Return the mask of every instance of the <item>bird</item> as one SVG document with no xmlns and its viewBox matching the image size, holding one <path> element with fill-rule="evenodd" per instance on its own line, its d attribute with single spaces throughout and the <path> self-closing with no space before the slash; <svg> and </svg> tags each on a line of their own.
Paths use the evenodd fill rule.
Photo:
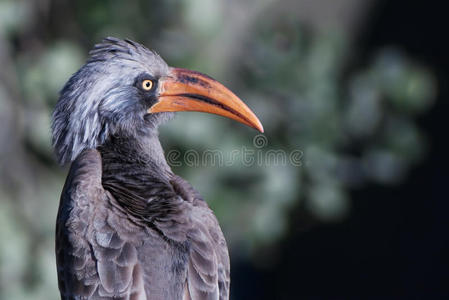
<svg viewBox="0 0 449 300">
<path fill-rule="evenodd" d="M 173 173 L 165 158 L 159 138 L 159 126 L 172 119 L 177 111 L 199 111 L 224 116 L 263 132 L 263 126 L 256 116 L 241 99 L 219 82 L 200 72 L 170 66 L 155 52 L 132 40 L 107 37 L 93 47 L 85 64 L 71 76 L 62 89 L 52 115 L 51 134 L 55 155 L 61 165 L 71 164 L 61 194 L 56 223 L 56 239 L 55 246 L 58 283 L 61 299 L 127 299 L 168 300 L 229 299 L 230 279 L 230 263 L 227 244 L 216 217 L 200 194 L 184 179 Z"/>
</svg>

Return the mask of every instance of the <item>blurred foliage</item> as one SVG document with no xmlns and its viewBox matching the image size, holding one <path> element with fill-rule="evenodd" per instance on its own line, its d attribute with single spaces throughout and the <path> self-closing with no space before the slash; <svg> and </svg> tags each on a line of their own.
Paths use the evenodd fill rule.
<svg viewBox="0 0 449 300">
<path fill-rule="evenodd" d="M 236 149 L 252 149 L 264 155 L 273 150 L 281 150 L 288 154 L 298 149 L 302 152 L 300 165 L 272 163 L 245 164 L 241 156 L 236 158 L 232 165 L 216 167 L 208 165 L 173 167 L 174 171 L 189 180 L 202 194 L 217 214 L 234 256 L 251 257 L 263 246 L 276 245 L 287 231 L 290 209 L 299 208 L 319 222 L 340 221 L 351 212 L 350 191 L 371 182 L 379 184 L 396 184 L 405 178 L 409 169 L 423 157 L 427 145 L 425 137 L 415 123 L 416 116 L 431 106 L 436 90 L 434 78 L 428 70 L 394 48 L 381 49 L 358 68 L 347 73 L 352 57 L 358 55 L 344 32 L 337 29 L 315 31 L 305 27 L 295 16 L 278 13 L 276 1 L 118 1 L 23 1 L 1 0 L 0 5 L 0 114 L 0 239 L 0 299 L 58 299 L 53 248 L 54 226 L 59 196 L 66 174 L 55 162 L 50 145 L 50 115 L 60 89 L 69 76 L 81 66 L 90 47 L 105 36 L 129 37 L 156 50 L 172 65 L 200 70 L 217 78 L 243 98 L 262 120 L 268 144 L 261 148 L 252 144 L 255 132 L 227 120 L 202 114 L 180 113 L 176 119 L 162 129 L 161 138 L 166 150 L 177 149 L 183 154 L 190 150 L 220 149 L 225 155 Z"/>
</svg>

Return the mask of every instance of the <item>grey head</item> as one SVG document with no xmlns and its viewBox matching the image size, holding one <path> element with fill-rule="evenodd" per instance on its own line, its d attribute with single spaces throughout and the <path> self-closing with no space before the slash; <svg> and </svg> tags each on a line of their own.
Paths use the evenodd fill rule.
<svg viewBox="0 0 449 300">
<path fill-rule="evenodd" d="M 145 136 L 157 134 L 157 126 L 172 116 L 174 111 L 197 111 L 217 114 L 233 119 L 263 132 L 263 127 L 252 111 L 233 93 L 221 84 L 210 77 L 195 71 L 170 67 L 156 54 L 136 42 L 108 37 L 93 48 L 85 65 L 71 77 L 62 90 L 52 118 L 52 143 L 60 163 L 72 162 L 85 148 L 96 148 L 104 144 L 112 135 L 131 137 L 138 141 Z"/>
<path fill-rule="evenodd" d="M 147 110 L 158 100 L 156 95 L 158 78 L 166 76 L 170 69 L 161 57 L 139 44 L 130 40 L 121 40 L 116 38 L 108 37 L 94 47 L 90 52 L 90 56 L 87 61 L 68 81 L 63 88 L 52 117 L 52 143 L 59 162 L 64 163 L 74 160 L 84 148 L 95 148 L 102 144 L 110 136 L 116 134 L 122 134 L 139 136 L 153 130 L 164 120 L 169 118 L 172 113 L 147 114 Z M 146 80 L 150 80 L 153 85 L 150 90 L 142 89 L 142 83 Z"/>
</svg>

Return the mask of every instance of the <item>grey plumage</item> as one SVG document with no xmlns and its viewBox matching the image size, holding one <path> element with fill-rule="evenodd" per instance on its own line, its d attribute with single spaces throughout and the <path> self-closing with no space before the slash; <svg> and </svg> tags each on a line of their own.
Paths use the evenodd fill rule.
<svg viewBox="0 0 449 300">
<path fill-rule="evenodd" d="M 109 136 L 121 131 L 132 133 L 136 130 L 143 130 L 154 129 L 161 121 L 171 115 L 166 113 L 145 120 L 143 116 L 145 110 L 138 110 L 139 91 L 133 84 L 138 74 L 150 74 L 155 77 L 161 77 L 167 75 L 169 68 L 160 56 L 137 43 L 129 40 L 121 40 L 109 37 L 94 47 L 86 64 L 70 78 L 63 88 L 58 102 L 53 113 L 52 132 L 52 143 L 59 161 L 63 163 L 73 161 L 84 148 L 95 148 L 103 143 Z"/>
<path fill-rule="evenodd" d="M 166 163 L 157 133 L 158 125 L 171 117 L 172 113 L 147 114 L 147 109 L 156 99 L 152 96 L 143 96 L 135 82 L 142 74 L 157 79 L 168 75 L 169 67 L 159 56 L 133 41 L 107 38 L 90 52 L 90 57 L 86 64 L 72 76 L 63 89 L 53 115 L 53 144 L 60 163 L 72 162 L 68 176 L 62 192 L 57 220 L 56 237 L 56 250 L 59 285 L 62 299 L 229 299 L 229 259 L 226 243 L 215 216 L 195 190 L 185 181 L 174 174 Z"/>
</svg>

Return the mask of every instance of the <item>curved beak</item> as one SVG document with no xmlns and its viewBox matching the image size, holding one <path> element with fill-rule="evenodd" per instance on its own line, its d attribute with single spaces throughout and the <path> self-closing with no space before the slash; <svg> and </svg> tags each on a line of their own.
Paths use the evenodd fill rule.
<svg viewBox="0 0 449 300">
<path fill-rule="evenodd" d="M 166 77 L 161 78 L 159 82 L 159 101 L 148 110 L 149 113 L 184 111 L 195 111 L 215 114 L 230 118 L 263 132 L 263 127 L 256 115 L 249 109 L 245 103 L 241 100 L 232 92 L 220 83 L 206 75 L 198 72 L 179 68 L 171 68 L 170 75 Z"/>
</svg>

